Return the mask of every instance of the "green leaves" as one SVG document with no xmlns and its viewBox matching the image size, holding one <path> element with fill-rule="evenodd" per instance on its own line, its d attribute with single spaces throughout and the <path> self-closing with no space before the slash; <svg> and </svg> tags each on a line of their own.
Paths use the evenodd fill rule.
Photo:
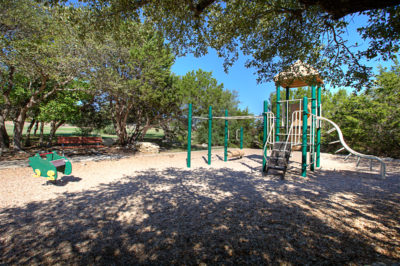
<svg viewBox="0 0 400 266">
<path fill-rule="evenodd" d="M 336 111 L 330 113 L 332 119 L 337 122 L 343 131 L 346 141 L 348 140 L 350 146 L 362 152 L 383 156 L 388 156 L 396 158 L 400 158 L 400 96 L 400 68 L 397 62 L 390 72 L 382 68 L 380 73 L 377 77 L 375 88 L 363 92 L 359 95 L 353 95 L 340 101 L 336 101 Z M 332 103 L 335 98 L 338 94 L 333 94 Z M 328 109 L 324 106 L 324 110 Z"/>
<path fill-rule="evenodd" d="M 225 90 L 223 84 L 221 84 L 213 77 L 211 72 L 207 72 L 200 69 L 196 71 L 192 71 L 181 77 L 175 77 L 173 84 L 179 94 L 180 110 L 179 114 L 181 118 L 174 122 L 176 135 L 183 134 L 186 138 L 187 126 L 187 121 L 186 117 L 188 110 L 188 104 L 192 102 L 192 112 L 193 116 L 208 117 L 209 106 L 212 106 L 213 116 L 224 116 L 227 109 L 229 116 L 242 115 L 249 115 L 248 110 L 240 110 L 238 106 L 239 102 L 237 98 L 237 93 Z M 230 143 L 238 145 L 238 141 L 235 140 L 235 131 L 243 126 L 246 132 L 244 142 L 245 146 L 249 147 L 252 143 L 253 137 L 258 134 L 254 132 L 255 125 L 253 120 L 244 120 L 238 121 L 230 120 L 229 125 L 231 134 Z M 208 127 L 207 120 L 193 120 L 193 126 L 195 139 L 199 143 L 207 143 L 208 139 Z M 224 140 L 224 120 L 213 120 L 213 145 L 222 145 Z"/>
<path fill-rule="evenodd" d="M 167 1 L 148 0 L 144 1 L 116 1 L 86 0 L 91 11 L 86 21 L 93 22 L 101 31 L 119 27 L 119 22 L 131 19 L 135 21 L 145 21 L 153 25 L 168 41 L 175 53 L 181 55 L 190 52 L 198 56 L 205 55 L 210 47 L 216 49 L 219 56 L 224 58 L 224 67 L 226 71 L 237 60 L 239 52 L 251 56 L 245 66 L 256 68 L 259 82 L 272 80 L 273 76 L 284 70 L 298 60 L 308 64 L 319 70 L 324 80 L 334 86 L 352 86 L 359 90 L 364 87 L 371 87 L 371 68 L 363 63 L 363 59 L 371 59 L 381 57 L 386 60 L 394 58 L 399 51 L 399 6 L 382 2 L 379 9 L 366 10 L 365 6 L 356 6 L 351 3 L 336 1 L 327 4 L 323 1 L 315 1 L 311 4 L 301 0 L 276 0 L 270 1 L 258 0 L 254 1 L 232 0 L 215 1 L 211 0 Z M 363 38 L 370 43 L 366 51 L 357 51 L 358 47 L 353 47 L 348 42 L 348 26 L 353 22 L 351 16 L 344 16 L 349 13 L 355 14 L 358 10 L 369 17 L 369 22 L 358 29 Z"/>
<path fill-rule="evenodd" d="M 174 104 L 174 95 L 170 77 L 170 71 L 174 58 L 161 36 L 154 30 L 150 24 L 128 21 L 121 21 L 116 32 L 105 32 L 101 40 L 97 40 L 95 32 L 86 35 L 87 50 L 90 63 L 90 81 L 94 89 L 94 93 L 103 97 L 109 102 L 109 110 L 116 126 L 120 144 L 124 145 L 135 141 L 142 133 L 145 128 L 169 116 L 176 104 Z M 129 138 L 127 131 L 127 122 L 137 125 L 133 133 Z"/>
</svg>

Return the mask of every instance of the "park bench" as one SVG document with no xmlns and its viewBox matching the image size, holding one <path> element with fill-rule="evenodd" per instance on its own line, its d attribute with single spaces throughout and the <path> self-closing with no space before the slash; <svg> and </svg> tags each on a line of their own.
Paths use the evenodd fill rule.
<svg viewBox="0 0 400 266">
<path fill-rule="evenodd" d="M 103 141 L 101 137 L 58 137 L 57 140 L 58 145 L 61 145 L 63 150 L 64 149 L 85 148 L 100 148 L 104 147 L 103 145 Z"/>
</svg>

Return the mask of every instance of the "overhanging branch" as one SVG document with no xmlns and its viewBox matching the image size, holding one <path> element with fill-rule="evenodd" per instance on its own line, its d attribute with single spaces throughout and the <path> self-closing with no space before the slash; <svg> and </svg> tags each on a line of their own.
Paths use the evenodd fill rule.
<svg viewBox="0 0 400 266">
<path fill-rule="evenodd" d="M 330 14 L 332 18 L 336 20 L 341 18 L 347 15 L 368 10 L 381 9 L 393 6 L 400 5 L 400 0 L 379 0 L 381 1 L 373 0 L 355 0 L 351 1 L 345 0 L 299 0 L 299 2 L 307 7 L 314 6 L 318 6 L 324 11 Z"/>
</svg>

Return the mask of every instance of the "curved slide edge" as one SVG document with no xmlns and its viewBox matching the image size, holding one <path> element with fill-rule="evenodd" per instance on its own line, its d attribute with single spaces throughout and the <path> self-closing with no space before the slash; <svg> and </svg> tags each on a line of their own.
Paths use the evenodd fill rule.
<svg viewBox="0 0 400 266">
<path fill-rule="evenodd" d="M 342 132 L 337 124 L 332 121 L 331 120 L 321 116 L 315 116 L 317 120 L 322 120 L 327 122 L 333 125 L 337 132 L 339 137 L 339 139 L 343 147 L 350 153 L 361 158 L 375 160 L 379 161 L 381 165 L 380 173 L 382 178 L 385 178 L 386 172 L 386 166 L 383 160 L 380 158 L 376 156 L 372 155 L 366 155 L 355 151 L 348 146 L 344 140 Z"/>
</svg>

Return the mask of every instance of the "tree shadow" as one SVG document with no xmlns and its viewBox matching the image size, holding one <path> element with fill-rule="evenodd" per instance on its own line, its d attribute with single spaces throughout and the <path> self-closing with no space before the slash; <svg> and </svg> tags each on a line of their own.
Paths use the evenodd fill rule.
<svg viewBox="0 0 400 266">
<path fill-rule="evenodd" d="M 55 199 L 30 203 L 23 207 L 2 209 L 0 213 L 0 263 L 11 264 L 198 264 L 203 262 L 209 264 L 269 264 L 273 263 L 300 264 L 339 264 L 348 263 L 395 262 L 400 256 L 396 251 L 399 247 L 398 239 L 399 213 L 399 203 L 395 204 L 399 189 L 390 182 L 382 184 L 373 179 L 363 182 L 344 173 L 334 178 L 327 172 L 322 172 L 321 177 L 299 178 L 285 181 L 266 178 L 247 171 L 235 171 L 226 168 L 185 170 L 173 168 L 163 170 L 149 169 L 108 184 L 101 184 L 97 188 L 80 192 L 65 193 Z M 358 219 L 367 219 L 379 226 L 373 229 L 386 237 L 378 238 L 363 234 L 362 230 L 354 226 L 353 222 Z M 339 197 L 354 197 L 342 199 L 343 204 L 339 201 Z M 348 204 L 349 201 L 360 206 Z M 377 197 L 371 200 L 371 194 Z M 345 184 L 350 179 L 350 185 Z"/>
<path fill-rule="evenodd" d="M 240 161 L 240 164 L 245 166 L 252 172 L 260 172 L 262 171 L 262 167 L 260 166 L 255 167 L 250 165 L 247 163 L 242 161 L 241 163 Z"/>
<path fill-rule="evenodd" d="M 263 156 L 261 155 L 249 154 L 251 155 L 248 155 L 244 156 L 244 157 L 256 162 L 262 164 L 263 160 Z"/>
</svg>

